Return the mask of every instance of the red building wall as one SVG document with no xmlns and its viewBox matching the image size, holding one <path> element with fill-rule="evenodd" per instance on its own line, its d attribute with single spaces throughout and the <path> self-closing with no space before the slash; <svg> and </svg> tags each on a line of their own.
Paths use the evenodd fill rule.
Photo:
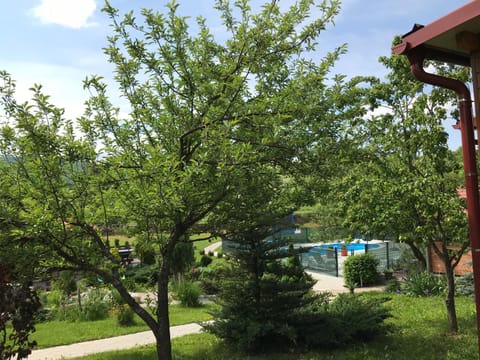
<svg viewBox="0 0 480 360">
<path fill-rule="evenodd" d="M 471 251 L 469 251 L 463 255 L 459 263 L 454 270 L 455 275 L 460 276 L 473 271 L 471 263 L 472 261 Z M 428 255 L 430 267 L 430 271 L 436 273 L 445 273 L 445 268 L 442 262 L 431 246 L 428 246 Z M 459 246 L 448 246 L 449 249 L 459 249 Z M 436 245 L 440 248 L 440 242 Z"/>
</svg>

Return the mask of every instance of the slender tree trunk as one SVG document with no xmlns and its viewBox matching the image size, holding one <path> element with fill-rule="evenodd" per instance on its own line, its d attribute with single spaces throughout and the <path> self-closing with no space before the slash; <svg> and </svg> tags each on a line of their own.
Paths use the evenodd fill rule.
<svg viewBox="0 0 480 360">
<path fill-rule="evenodd" d="M 82 312 L 82 307 L 81 296 L 81 292 L 80 288 L 77 283 L 77 299 L 79 311 Z"/>
<path fill-rule="evenodd" d="M 168 286 L 169 272 L 168 259 L 164 257 L 162 262 L 157 287 L 158 295 L 157 311 L 158 333 L 155 333 L 156 339 L 157 356 L 159 360 L 172 360 L 170 333 L 169 313 L 168 304 Z"/>
<path fill-rule="evenodd" d="M 448 328 L 448 332 L 453 335 L 458 333 L 458 324 L 456 312 L 455 299 L 455 287 L 454 270 L 451 265 L 449 259 L 447 255 L 445 264 L 447 283 L 447 294 L 445 300 L 446 308 L 447 312 Z"/>
<path fill-rule="evenodd" d="M 454 269 L 458 262 L 452 264 L 452 259 L 449 254 L 446 240 L 442 240 L 440 249 L 434 241 L 430 242 L 430 244 L 437 255 L 443 263 L 445 269 L 445 273 L 447 281 L 447 292 L 445 302 L 447 313 L 447 320 L 448 332 L 453 335 L 457 334 L 458 330 L 458 324 L 456 312 L 455 299 L 455 286 Z"/>
</svg>

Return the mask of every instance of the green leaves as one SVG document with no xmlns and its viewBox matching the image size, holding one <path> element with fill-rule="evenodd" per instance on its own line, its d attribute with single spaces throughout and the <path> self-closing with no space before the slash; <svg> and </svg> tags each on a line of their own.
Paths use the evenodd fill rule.
<svg viewBox="0 0 480 360">
<path fill-rule="evenodd" d="M 361 144 L 359 151 L 363 156 L 358 163 L 351 166 L 341 182 L 343 212 L 346 216 L 346 221 L 354 230 L 370 235 L 389 235 L 406 241 L 413 246 L 421 248 L 427 243 L 440 239 L 450 243 L 462 244 L 467 240 L 465 229 L 467 228 L 466 219 L 457 190 L 463 186 L 463 180 L 457 175 L 462 162 L 447 148 L 447 134 L 443 124 L 448 114 L 455 95 L 438 89 L 427 89 L 413 78 L 406 59 L 392 54 L 391 58 L 383 57 L 379 60 L 391 71 L 387 76 L 387 82 L 373 81 L 371 89 L 371 102 L 377 114 L 358 122 L 355 128 Z M 432 63 L 432 71 L 445 72 L 445 68 Z"/>
</svg>

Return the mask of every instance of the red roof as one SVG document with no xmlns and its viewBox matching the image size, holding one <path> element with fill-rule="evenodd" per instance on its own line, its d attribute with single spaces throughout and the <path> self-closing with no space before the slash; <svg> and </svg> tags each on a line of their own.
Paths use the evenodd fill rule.
<svg viewBox="0 0 480 360">
<path fill-rule="evenodd" d="M 420 47 L 424 48 L 428 53 L 428 59 L 445 61 L 468 66 L 470 65 L 470 50 L 459 47 L 457 41 L 457 35 L 463 32 L 468 32 L 476 34 L 480 32 L 480 1 L 474 0 L 425 26 L 416 24 L 413 29 L 402 37 L 402 42 L 398 45 L 393 47 L 393 52 L 397 54 L 404 54 L 415 48 Z"/>
</svg>

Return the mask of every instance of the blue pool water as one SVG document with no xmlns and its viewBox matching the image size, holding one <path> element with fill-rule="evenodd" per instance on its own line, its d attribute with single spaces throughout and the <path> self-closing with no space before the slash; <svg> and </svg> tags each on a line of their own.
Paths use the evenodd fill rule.
<svg viewBox="0 0 480 360">
<path fill-rule="evenodd" d="M 313 247 L 308 251 L 313 251 L 317 252 L 323 249 L 327 249 L 329 246 L 333 246 L 333 248 L 337 250 L 338 253 L 340 246 L 343 244 L 339 243 L 329 243 L 331 244 L 326 244 Z M 365 243 L 352 243 L 346 245 L 349 252 L 354 251 L 364 251 L 365 249 Z M 378 244 L 370 244 L 369 242 L 368 247 L 369 249 L 373 249 L 381 246 Z"/>
</svg>

